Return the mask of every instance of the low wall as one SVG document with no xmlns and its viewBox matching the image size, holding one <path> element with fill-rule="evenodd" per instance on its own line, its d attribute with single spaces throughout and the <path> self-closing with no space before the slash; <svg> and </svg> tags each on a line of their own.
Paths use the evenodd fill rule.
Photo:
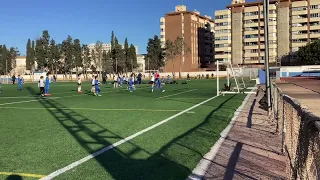
<svg viewBox="0 0 320 180">
<path fill-rule="evenodd" d="M 214 71 L 212 72 L 205 71 L 207 72 L 181 72 L 182 78 L 186 78 L 188 73 L 190 76 L 190 78 L 194 78 L 199 75 L 202 76 L 202 74 L 205 78 L 207 74 L 211 79 L 212 73 L 216 78 L 217 72 Z M 58 74 L 54 76 L 56 76 L 57 77 L 57 81 L 75 81 L 77 80 L 77 76 L 76 74 L 68 75 Z M 37 82 L 39 79 L 41 75 L 40 74 L 37 74 L 33 75 L 20 75 L 23 77 L 25 82 Z M 1 75 L 0 77 L 0 81 L 3 83 L 10 83 L 11 81 L 11 76 Z M 140 73 L 142 74 L 144 79 L 150 79 L 151 74 L 149 73 Z M 219 71 L 219 76 L 222 77 L 226 77 L 227 75 L 227 71 Z M 169 74 L 172 78 L 173 74 L 171 73 L 160 73 L 160 77 L 167 77 Z M 92 75 L 93 74 L 88 74 L 86 78 L 91 79 Z M 175 78 L 178 78 L 179 76 L 179 72 L 175 73 Z M 113 74 L 108 74 L 108 79 L 109 79 L 113 77 Z M 85 75 L 83 73 L 82 78 L 85 79 Z M 129 74 L 131 73 L 127 73 L 127 76 L 131 75 Z M 54 75 L 49 76 L 52 78 L 53 76 Z"/>
<path fill-rule="evenodd" d="M 320 65 L 312 65 L 308 66 L 285 66 L 281 67 L 280 72 L 280 76 L 283 77 L 292 77 L 301 75 L 304 76 L 320 76 L 320 73 L 316 72 L 317 73 L 304 73 L 302 72 L 313 70 L 320 70 Z"/>
<path fill-rule="evenodd" d="M 293 98 L 282 93 L 281 89 L 279 89 L 274 83 L 272 87 L 273 99 L 273 113 L 274 117 L 277 121 L 277 132 L 282 134 L 282 142 L 283 152 L 286 156 L 287 179 L 303 179 L 316 180 L 320 178 L 320 139 L 319 135 L 320 129 L 320 118 L 301 106 L 299 102 Z"/>
</svg>

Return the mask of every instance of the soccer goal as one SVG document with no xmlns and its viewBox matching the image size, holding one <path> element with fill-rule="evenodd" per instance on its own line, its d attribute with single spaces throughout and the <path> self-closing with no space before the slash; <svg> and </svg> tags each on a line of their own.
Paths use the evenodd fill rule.
<svg viewBox="0 0 320 180">
<path fill-rule="evenodd" d="M 247 94 L 252 92 L 246 92 L 245 89 L 247 88 L 243 78 L 242 68 L 238 67 L 240 66 L 238 64 L 237 67 L 233 67 L 232 63 L 230 62 L 222 62 L 218 61 L 216 62 L 217 68 L 216 66 L 217 72 L 217 94 L 219 95 L 244 93 Z M 227 82 L 222 89 L 220 86 L 220 82 L 219 71 L 220 65 L 222 65 L 226 66 L 227 78 Z"/>
</svg>

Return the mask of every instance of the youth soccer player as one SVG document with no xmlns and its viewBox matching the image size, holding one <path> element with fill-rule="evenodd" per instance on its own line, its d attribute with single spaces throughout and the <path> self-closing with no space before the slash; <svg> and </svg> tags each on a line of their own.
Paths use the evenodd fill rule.
<svg viewBox="0 0 320 180">
<path fill-rule="evenodd" d="M 94 93 L 95 93 L 95 77 L 96 76 L 92 75 L 92 79 L 91 83 L 92 85 L 91 92 Z"/>
<path fill-rule="evenodd" d="M 159 88 L 162 92 L 166 92 L 165 91 L 162 84 L 161 85 L 161 81 L 159 77 L 156 82 L 156 87 Z"/>
<path fill-rule="evenodd" d="M 49 77 L 50 73 L 48 73 L 46 74 L 45 87 L 45 96 L 51 96 L 51 94 L 49 94 L 50 84 L 50 78 Z"/>
<path fill-rule="evenodd" d="M 21 91 L 22 89 L 23 80 L 19 74 L 18 76 L 18 91 Z"/>
<path fill-rule="evenodd" d="M 129 88 L 130 92 L 133 92 L 134 84 L 134 76 L 132 73 L 129 81 Z"/>
<path fill-rule="evenodd" d="M 78 93 L 82 93 L 82 91 L 81 84 L 82 86 L 81 74 L 79 74 L 78 77 Z"/>
<path fill-rule="evenodd" d="M 153 73 L 151 76 L 152 89 L 152 93 L 154 91 L 155 79 L 155 77 Z"/>
<path fill-rule="evenodd" d="M 98 76 L 95 76 L 95 95 L 98 96 L 103 96 L 100 94 L 100 90 L 99 83 L 100 85 L 98 78 Z"/>
<path fill-rule="evenodd" d="M 118 76 L 116 75 L 115 74 L 113 78 L 114 80 L 114 88 L 118 88 Z"/>
<path fill-rule="evenodd" d="M 39 82 L 38 81 L 38 86 L 40 89 L 40 96 L 42 96 L 43 98 L 45 91 L 45 84 L 43 76 L 41 76 Z"/>
</svg>

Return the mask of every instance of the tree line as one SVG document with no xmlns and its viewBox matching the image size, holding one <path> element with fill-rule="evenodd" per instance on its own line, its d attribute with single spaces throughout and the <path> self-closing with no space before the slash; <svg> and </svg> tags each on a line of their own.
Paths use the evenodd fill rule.
<svg viewBox="0 0 320 180">
<path fill-rule="evenodd" d="M 180 58 L 179 67 L 179 78 L 181 75 L 181 68 L 183 63 L 182 60 L 182 55 L 187 56 L 191 51 L 184 39 L 178 36 L 174 41 L 166 40 L 164 46 L 161 45 L 161 41 L 157 35 L 156 34 L 153 38 L 149 38 L 147 46 L 147 53 L 145 58 L 146 68 L 149 70 L 159 70 L 165 66 L 170 61 L 172 62 L 173 70 L 174 75 L 176 71 L 175 63 L 174 62 L 178 56 Z"/>
<path fill-rule="evenodd" d="M 87 72 L 90 68 L 93 72 L 100 72 L 104 71 L 108 73 L 131 72 L 137 67 L 137 63 L 136 50 L 133 44 L 129 44 L 126 37 L 123 47 L 119 42 L 113 31 L 111 34 L 111 48 L 107 51 L 103 48 L 103 44 L 101 41 L 97 41 L 91 50 L 87 44 L 81 44 L 79 39 L 73 39 L 70 35 L 61 43 L 57 44 L 54 39 L 50 39 L 49 31 L 45 30 L 42 34 L 42 36 L 35 41 L 28 39 L 26 51 L 26 69 L 32 72 L 39 70 L 46 71 L 50 71 L 53 73 L 61 73 L 65 74 L 74 72 L 87 74 Z M 35 64 L 36 61 L 37 67 Z"/>
<path fill-rule="evenodd" d="M 18 49 L 13 47 L 7 48 L 5 44 L 4 45 L 0 45 L 0 74 L 9 74 L 13 68 L 14 69 L 16 66 L 16 57 L 19 56 L 19 52 Z"/>
</svg>

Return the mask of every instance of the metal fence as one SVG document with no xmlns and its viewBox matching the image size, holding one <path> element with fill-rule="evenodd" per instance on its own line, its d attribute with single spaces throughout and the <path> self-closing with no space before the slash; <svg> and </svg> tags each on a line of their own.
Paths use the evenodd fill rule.
<svg viewBox="0 0 320 180">
<path fill-rule="evenodd" d="M 301 104 L 296 100 L 282 93 L 281 89 L 280 89 L 274 84 L 272 85 L 273 101 L 273 114 L 277 122 L 277 132 L 283 135 L 282 136 L 283 153 L 286 155 L 287 171 L 287 179 L 300 179 L 315 180 L 320 179 L 320 139 L 319 135 L 320 129 L 320 117 L 318 117 L 301 106 Z"/>
</svg>

